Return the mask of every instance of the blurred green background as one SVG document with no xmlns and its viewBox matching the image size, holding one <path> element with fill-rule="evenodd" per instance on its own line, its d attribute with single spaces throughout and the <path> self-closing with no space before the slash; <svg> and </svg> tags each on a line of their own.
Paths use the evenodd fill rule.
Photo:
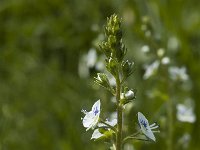
<svg viewBox="0 0 200 150">
<path fill-rule="evenodd" d="M 126 146 L 126 150 L 141 149 L 156 149 L 165 150 L 168 138 L 167 129 L 168 120 L 166 116 L 165 97 L 174 99 L 173 112 L 173 149 L 183 149 L 198 150 L 200 146 L 199 140 L 200 136 L 200 107 L 200 30 L 200 0 L 194 0 L 110 0 L 0 0 L 0 150 L 83 150 L 94 149 L 98 150 L 107 149 L 107 144 L 100 141 L 95 142 L 90 140 L 92 131 L 85 132 L 81 120 L 82 114 L 81 109 L 90 109 L 92 105 L 97 99 L 101 98 L 103 111 L 102 116 L 107 117 L 109 113 L 115 111 L 114 106 L 110 99 L 111 95 L 106 91 L 93 83 L 93 77 L 97 72 L 103 70 L 87 65 L 86 55 L 90 49 L 96 49 L 98 60 L 101 60 L 101 52 L 98 51 L 97 46 L 102 39 L 103 27 L 107 17 L 114 13 L 118 14 L 123 20 L 124 41 L 128 49 L 128 54 L 127 59 L 135 61 L 135 71 L 128 81 L 129 87 L 137 89 L 137 98 L 133 106 L 126 114 L 126 123 L 129 127 L 125 126 L 127 131 L 134 131 L 137 125 L 137 121 L 136 112 L 141 111 L 149 118 L 150 122 L 157 120 L 161 127 L 161 133 L 156 135 L 157 139 L 156 143 L 130 141 L 130 145 Z M 161 76 L 165 79 L 164 72 L 161 68 L 155 76 L 148 80 L 143 80 L 144 69 L 144 65 L 155 60 L 155 51 L 160 48 L 164 48 L 166 54 L 171 60 L 172 64 L 179 66 L 185 66 L 190 77 L 189 81 L 185 83 L 172 83 L 173 87 L 173 92 L 167 94 L 166 87 L 169 83 L 158 80 Z M 178 121 L 176 117 L 176 103 L 182 103 L 189 97 L 193 102 L 196 121 L 192 123 Z M 148 18 L 151 35 L 145 35 L 141 28 L 144 24 L 144 17 Z M 141 48 L 144 45 L 149 45 L 151 52 L 150 56 L 142 53 Z"/>
</svg>

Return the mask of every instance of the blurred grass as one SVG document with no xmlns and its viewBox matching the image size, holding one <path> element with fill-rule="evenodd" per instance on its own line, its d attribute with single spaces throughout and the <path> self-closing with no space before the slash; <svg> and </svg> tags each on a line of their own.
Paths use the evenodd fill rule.
<svg viewBox="0 0 200 150">
<path fill-rule="evenodd" d="M 93 102 L 98 98 L 102 98 L 103 102 L 103 110 L 114 111 L 109 94 L 93 85 L 92 81 L 92 77 L 84 79 L 80 78 L 78 72 L 78 65 L 80 57 L 92 47 L 94 47 L 94 41 L 103 30 L 103 26 L 107 17 L 114 13 L 118 13 L 124 20 L 124 40 L 128 48 L 128 55 L 130 60 L 134 60 L 136 64 L 135 74 L 129 79 L 129 85 L 138 90 L 138 94 L 135 107 L 129 113 L 127 123 L 132 124 L 129 130 L 134 130 L 136 119 L 135 114 L 137 111 L 152 112 L 152 118 L 160 118 L 164 115 L 161 110 L 157 115 L 155 110 L 160 110 L 163 103 L 160 99 L 150 99 L 145 95 L 145 91 L 150 90 L 153 85 L 155 89 L 164 88 L 159 84 L 155 84 L 156 81 L 146 81 L 142 80 L 143 70 L 142 66 L 152 58 L 141 56 L 140 47 L 145 44 L 151 44 L 152 41 L 147 40 L 142 34 L 141 29 L 143 15 L 150 18 L 157 43 L 157 48 L 162 47 L 166 48 L 168 39 L 173 36 L 177 37 L 180 44 L 179 52 L 167 51 L 167 53 L 174 61 L 179 66 L 185 65 L 191 78 L 192 88 L 187 94 L 195 101 L 195 112 L 198 120 L 193 124 L 183 123 L 176 123 L 174 129 L 181 130 L 174 135 L 174 145 L 178 141 L 185 131 L 191 133 L 191 141 L 188 149 L 197 150 L 199 146 L 198 138 L 200 135 L 199 124 L 200 113 L 199 109 L 200 85 L 200 56 L 200 16 L 199 12 L 200 8 L 199 1 L 195 0 L 190 1 L 172 0 L 161 0 L 163 1 L 151 0 L 147 1 L 143 0 L 112 1 L 102 0 L 91 1 L 71 0 L 59 0 L 55 1 L 39 0 L 1 0 L 0 4 L 0 113 L 0 149 L 5 150 L 16 149 L 14 150 L 37 149 L 60 150 L 91 149 L 105 149 L 104 143 L 89 141 L 91 132 L 86 132 L 81 123 L 81 108 L 89 109 Z M 140 142 L 133 142 L 139 149 L 165 149 L 166 138 L 164 130 L 158 138 L 158 142 L 154 144 L 143 144 Z M 177 97 L 184 94 L 177 90 Z M 99 27 L 94 30 L 94 26 Z"/>
</svg>

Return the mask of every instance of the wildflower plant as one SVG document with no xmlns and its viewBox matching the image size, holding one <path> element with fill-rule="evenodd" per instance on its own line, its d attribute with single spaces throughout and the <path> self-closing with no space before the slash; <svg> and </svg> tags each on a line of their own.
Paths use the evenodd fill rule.
<svg viewBox="0 0 200 150">
<path fill-rule="evenodd" d="M 125 106 L 133 102 L 136 98 L 136 91 L 131 89 L 127 87 L 126 82 L 127 79 L 133 72 L 134 63 L 130 61 L 125 59 L 125 56 L 127 52 L 127 49 L 123 42 L 122 37 L 122 30 L 121 28 L 122 20 L 115 14 L 108 18 L 105 27 L 105 40 L 99 45 L 100 51 L 104 53 L 106 57 L 105 62 L 106 70 L 107 70 L 109 74 L 104 73 L 97 73 L 97 75 L 94 79 L 97 84 L 106 89 L 115 97 L 115 99 L 117 118 L 110 120 L 101 118 L 102 111 L 101 107 L 101 100 L 96 101 L 92 107 L 91 111 L 87 112 L 86 110 L 81 111 L 86 115 L 82 119 L 83 126 L 85 127 L 87 131 L 91 129 L 94 130 L 91 139 L 97 140 L 98 139 L 110 139 L 111 145 L 111 149 L 118 150 L 122 150 L 124 142 L 125 144 L 130 139 L 140 140 L 147 141 L 156 141 L 154 133 L 159 131 L 153 131 L 159 127 L 156 123 L 149 125 L 149 123 L 145 116 L 142 113 L 138 112 L 138 123 L 139 125 L 138 132 L 129 135 L 125 137 L 123 131 L 124 116 L 123 113 L 126 108 Z M 111 84 L 110 78 L 107 76 L 110 74 L 115 80 L 115 84 Z"/>
<path fill-rule="evenodd" d="M 179 51 L 179 46 L 178 39 L 174 37 L 168 37 L 168 44 L 165 38 L 160 38 L 160 44 L 154 35 L 158 34 L 156 30 L 152 30 L 154 29 L 149 18 L 146 15 L 143 19 L 143 23 L 141 27 L 144 32 L 144 36 L 148 43 L 141 47 L 141 51 L 149 57 L 151 58 L 149 63 L 144 65 L 144 72 L 143 79 L 147 82 L 152 82 L 154 83 L 150 90 L 148 86 L 146 87 L 148 92 L 146 92 L 147 97 L 159 100 L 161 100 L 161 104 L 158 113 L 163 113 L 165 111 L 162 123 L 163 123 L 162 127 L 165 128 L 164 130 L 166 133 L 162 135 L 165 137 L 166 147 L 167 150 L 174 150 L 174 143 L 179 142 L 175 140 L 176 135 L 174 134 L 178 132 L 174 129 L 176 129 L 176 125 L 178 121 L 181 122 L 193 123 L 197 120 L 193 110 L 194 108 L 193 100 L 190 97 L 190 92 L 192 84 L 190 80 L 190 76 L 187 74 L 187 70 L 186 66 L 181 66 L 176 62 L 175 57 L 177 51 Z M 177 121 L 175 118 L 175 111 L 176 113 Z M 146 37 L 147 33 L 153 33 L 148 35 Z M 175 41 L 172 44 L 171 40 Z M 185 133 L 182 130 L 181 134 Z M 150 129 L 152 129 L 151 126 L 150 124 Z M 144 88 L 144 93 L 146 91 Z M 153 136 L 151 136 L 153 141 Z M 179 146 L 181 147 L 181 143 Z M 151 135 L 151 133 L 148 134 Z"/>
</svg>

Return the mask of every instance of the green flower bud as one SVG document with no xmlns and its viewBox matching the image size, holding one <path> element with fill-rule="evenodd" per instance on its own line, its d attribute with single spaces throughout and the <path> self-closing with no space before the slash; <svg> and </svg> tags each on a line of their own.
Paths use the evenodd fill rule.
<svg viewBox="0 0 200 150">
<path fill-rule="evenodd" d="M 113 15 L 109 18 L 107 18 L 107 23 L 105 27 L 105 32 L 107 36 L 112 35 L 117 37 L 117 39 L 121 39 L 122 38 L 122 34 L 120 33 L 122 33 L 121 28 L 121 18 L 120 20 L 118 16 L 114 14 L 115 15 Z"/>
</svg>

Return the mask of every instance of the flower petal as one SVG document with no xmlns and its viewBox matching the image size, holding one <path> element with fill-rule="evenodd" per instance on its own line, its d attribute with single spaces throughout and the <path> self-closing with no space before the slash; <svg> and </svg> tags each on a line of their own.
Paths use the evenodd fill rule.
<svg viewBox="0 0 200 150">
<path fill-rule="evenodd" d="M 154 141 L 156 141 L 156 139 L 151 129 L 150 128 L 148 129 L 147 130 L 144 134 L 149 138 Z"/>
<path fill-rule="evenodd" d="M 100 110 L 100 100 L 98 100 L 93 106 L 91 111 L 86 113 L 85 114 L 85 118 L 84 116 L 82 123 L 83 121 L 83 125 L 86 129 L 87 127 L 86 131 L 90 129 L 90 128 L 94 128 L 97 124 L 99 120 Z"/>
<path fill-rule="evenodd" d="M 92 112 L 88 112 L 83 119 L 83 125 L 86 129 L 87 128 L 91 126 L 92 123 L 93 125 L 94 117 L 95 117 L 93 113 Z"/>
<path fill-rule="evenodd" d="M 92 135 L 91 139 L 97 139 L 105 135 L 101 133 L 100 133 L 98 129 L 95 129 Z"/>
<path fill-rule="evenodd" d="M 117 119 L 114 119 L 110 121 L 107 121 L 105 122 L 112 126 L 114 127 L 117 123 Z"/>
<path fill-rule="evenodd" d="M 156 141 L 156 139 L 149 125 L 149 123 L 145 116 L 140 112 L 138 112 L 138 121 L 140 125 L 142 133 L 148 138 L 154 141 Z"/>
<path fill-rule="evenodd" d="M 97 102 L 96 101 L 92 108 L 92 112 L 96 115 L 100 114 L 100 106 L 101 104 L 99 99 Z"/>
</svg>

